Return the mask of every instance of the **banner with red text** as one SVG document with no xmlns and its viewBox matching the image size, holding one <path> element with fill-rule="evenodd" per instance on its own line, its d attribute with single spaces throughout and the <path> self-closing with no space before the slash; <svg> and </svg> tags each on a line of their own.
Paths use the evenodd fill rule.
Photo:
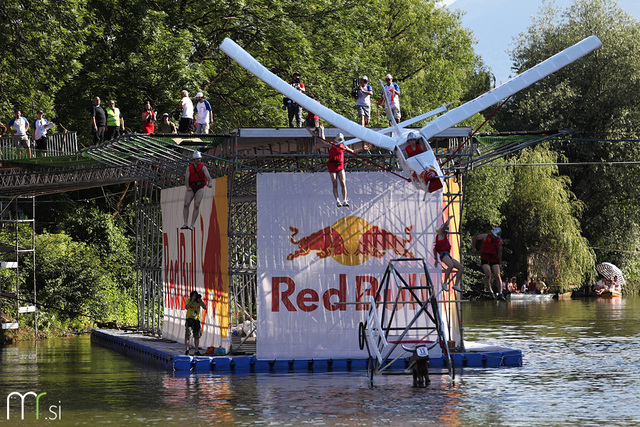
<svg viewBox="0 0 640 427">
<path fill-rule="evenodd" d="M 161 192 L 163 250 L 162 273 L 164 300 L 163 338 L 184 342 L 186 312 L 185 305 L 190 293 L 194 290 L 201 294 L 207 309 L 201 310 L 202 336 L 200 340 L 200 347 L 205 349 L 209 346 L 224 347 L 228 349 L 230 345 L 229 331 L 228 217 L 227 178 L 223 177 L 214 180 L 213 188 L 206 187 L 200 190 L 205 192 L 199 210 L 199 214 L 194 230 L 182 230 L 185 186 L 166 189 Z M 189 222 L 194 208 L 192 201 L 189 216 Z"/>
<path fill-rule="evenodd" d="M 440 219 L 442 207 L 442 190 L 425 196 L 407 182 L 387 173 L 353 172 L 346 174 L 350 207 L 336 207 L 329 173 L 280 174 L 258 174 L 258 220 L 257 224 L 258 252 L 258 327 L 257 356 L 261 359 L 286 358 L 332 358 L 367 357 L 367 352 L 358 347 L 358 326 L 365 318 L 369 306 L 355 303 L 367 300 L 376 292 L 390 259 L 423 257 L 429 267 L 429 276 L 437 289 L 441 283 L 441 269 L 433 267 L 434 261 L 432 253 L 436 224 Z M 403 304 L 395 313 L 396 324 L 403 327 L 412 319 L 417 308 L 415 304 Z M 406 262 L 404 267 L 413 283 L 426 282 L 422 263 Z"/>
</svg>

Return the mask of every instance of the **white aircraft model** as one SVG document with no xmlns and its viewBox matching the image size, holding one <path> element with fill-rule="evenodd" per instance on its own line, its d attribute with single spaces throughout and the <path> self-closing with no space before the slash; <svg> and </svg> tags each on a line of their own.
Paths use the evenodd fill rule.
<svg viewBox="0 0 640 427">
<path fill-rule="evenodd" d="M 219 48 L 251 73 L 307 110 L 312 112 L 343 131 L 357 138 L 346 142 L 346 145 L 359 141 L 365 141 L 384 149 L 394 151 L 403 168 L 405 177 L 410 180 L 416 188 L 432 192 L 444 187 L 443 174 L 429 143 L 429 139 L 449 128 L 454 126 L 562 68 L 600 47 L 603 43 L 595 36 L 591 36 L 562 51 L 486 93 L 430 121 L 417 132 L 409 132 L 405 127 L 446 110 L 445 106 L 377 132 L 362 126 L 354 122 L 313 100 L 268 70 L 232 40 L 226 37 Z M 411 155 L 406 150 L 414 139 L 420 146 L 419 153 Z"/>
</svg>

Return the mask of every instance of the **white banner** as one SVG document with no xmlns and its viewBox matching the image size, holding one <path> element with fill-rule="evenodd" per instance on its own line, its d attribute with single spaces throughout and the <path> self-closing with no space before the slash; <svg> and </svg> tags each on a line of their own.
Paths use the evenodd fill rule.
<svg viewBox="0 0 640 427">
<path fill-rule="evenodd" d="M 337 207 L 328 173 L 278 174 L 258 174 L 258 328 L 257 355 L 259 359 L 290 358 L 358 358 L 367 356 L 366 350 L 360 351 L 358 344 L 358 326 L 365 318 L 369 306 L 335 303 L 365 301 L 376 290 L 391 259 L 406 257 L 425 258 L 431 279 L 438 290 L 441 285 L 441 269 L 433 267 L 433 249 L 435 229 L 442 211 L 442 190 L 429 194 L 424 201 L 424 192 L 417 192 L 411 184 L 388 173 L 353 172 L 346 174 L 350 207 Z M 412 319 L 416 309 L 416 305 L 406 304 L 396 312 L 396 322 L 400 325 Z M 421 263 L 406 263 L 402 270 L 409 273 L 409 280 L 419 284 L 423 270 Z"/>
<path fill-rule="evenodd" d="M 207 309 L 201 311 L 202 335 L 199 346 L 205 349 L 210 346 L 230 348 L 230 341 L 228 335 L 229 330 L 228 219 L 227 180 L 224 176 L 215 180 L 213 188 L 206 187 L 198 191 L 205 191 L 194 230 L 182 230 L 185 186 L 162 190 L 161 195 L 163 237 L 163 262 L 162 274 L 164 299 L 163 338 L 184 342 L 186 313 L 185 304 L 192 290 L 196 290 L 201 294 Z M 193 203 L 191 203 L 189 220 L 193 211 Z"/>
</svg>

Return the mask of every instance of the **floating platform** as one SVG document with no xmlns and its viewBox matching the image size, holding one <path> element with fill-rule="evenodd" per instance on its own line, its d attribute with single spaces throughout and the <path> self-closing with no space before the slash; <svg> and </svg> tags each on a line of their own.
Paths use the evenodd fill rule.
<svg viewBox="0 0 640 427">
<path fill-rule="evenodd" d="M 313 372 L 346 371 L 367 371 L 367 359 L 321 359 L 259 360 L 255 355 L 201 356 L 184 356 L 184 344 L 136 332 L 106 329 L 94 329 L 91 334 L 91 342 L 113 349 L 130 357 L 178 371 L 192 371 L 226 373 L 251 372 Z M 466 351 L 462 353 L 453 353 L 455 368 L 490 368 L 522 366 L 522 351 L 498 346 L 490 346 L 465 342 Z M 408 360 L 401 358 L 392 365 L 390 373 L 408 368 L 409 364 Z M 444 359 L 430 359 L 429 369 L 438 370 L 444 368 Z"/>
</svg>

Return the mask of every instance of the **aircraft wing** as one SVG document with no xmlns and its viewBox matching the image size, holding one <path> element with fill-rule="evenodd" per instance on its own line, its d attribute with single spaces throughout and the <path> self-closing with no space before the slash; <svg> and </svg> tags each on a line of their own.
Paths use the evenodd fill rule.
<svg viewBox="0 0 640 427">
<path fill-rule="evenodd" d="M 382 148 L 393 151 L 396 146 L 396 141 L 391 137 L 375 132 L 356 123 L 322 105 L 315 100 L 310 98 L 290 85 L 268 70 L 254 58 L 231 39 L 226 38 L 221 44 L 219 48 L 236 61 L 244 68 L 269 85 L 287 97 L 300 105 L 305 109 L 314 113 L 343 131 L 360 139 Z"/>
<path fill-rule="evenodd" d="M 408 119 L 397 124 L 397 125 L 401 130 L 413 124 L 437 114 L 447 111 L 447 105 L 445 104 L 438 108 L 422 114 L 418 116 Z M 389 127 L 376 131 L 382 134 L 386 134 L 390 133 L 395 130 L 394 127 Z M 354 138 L 347 141 L 345 143 L 346 146 L 362 141 L 358 138 Z"/>
<path fill-rule="evenodd" d="M 444 130 L 454 126 L 493 105 L 553 73 L 600 47 L 602 43 L 597 36 L 591 36 L 562 51 L 497 87 L 475 99 L 466 103 L 431 121 L 420 129 L 421 134 L 428 140 Z"/>
</svg>

